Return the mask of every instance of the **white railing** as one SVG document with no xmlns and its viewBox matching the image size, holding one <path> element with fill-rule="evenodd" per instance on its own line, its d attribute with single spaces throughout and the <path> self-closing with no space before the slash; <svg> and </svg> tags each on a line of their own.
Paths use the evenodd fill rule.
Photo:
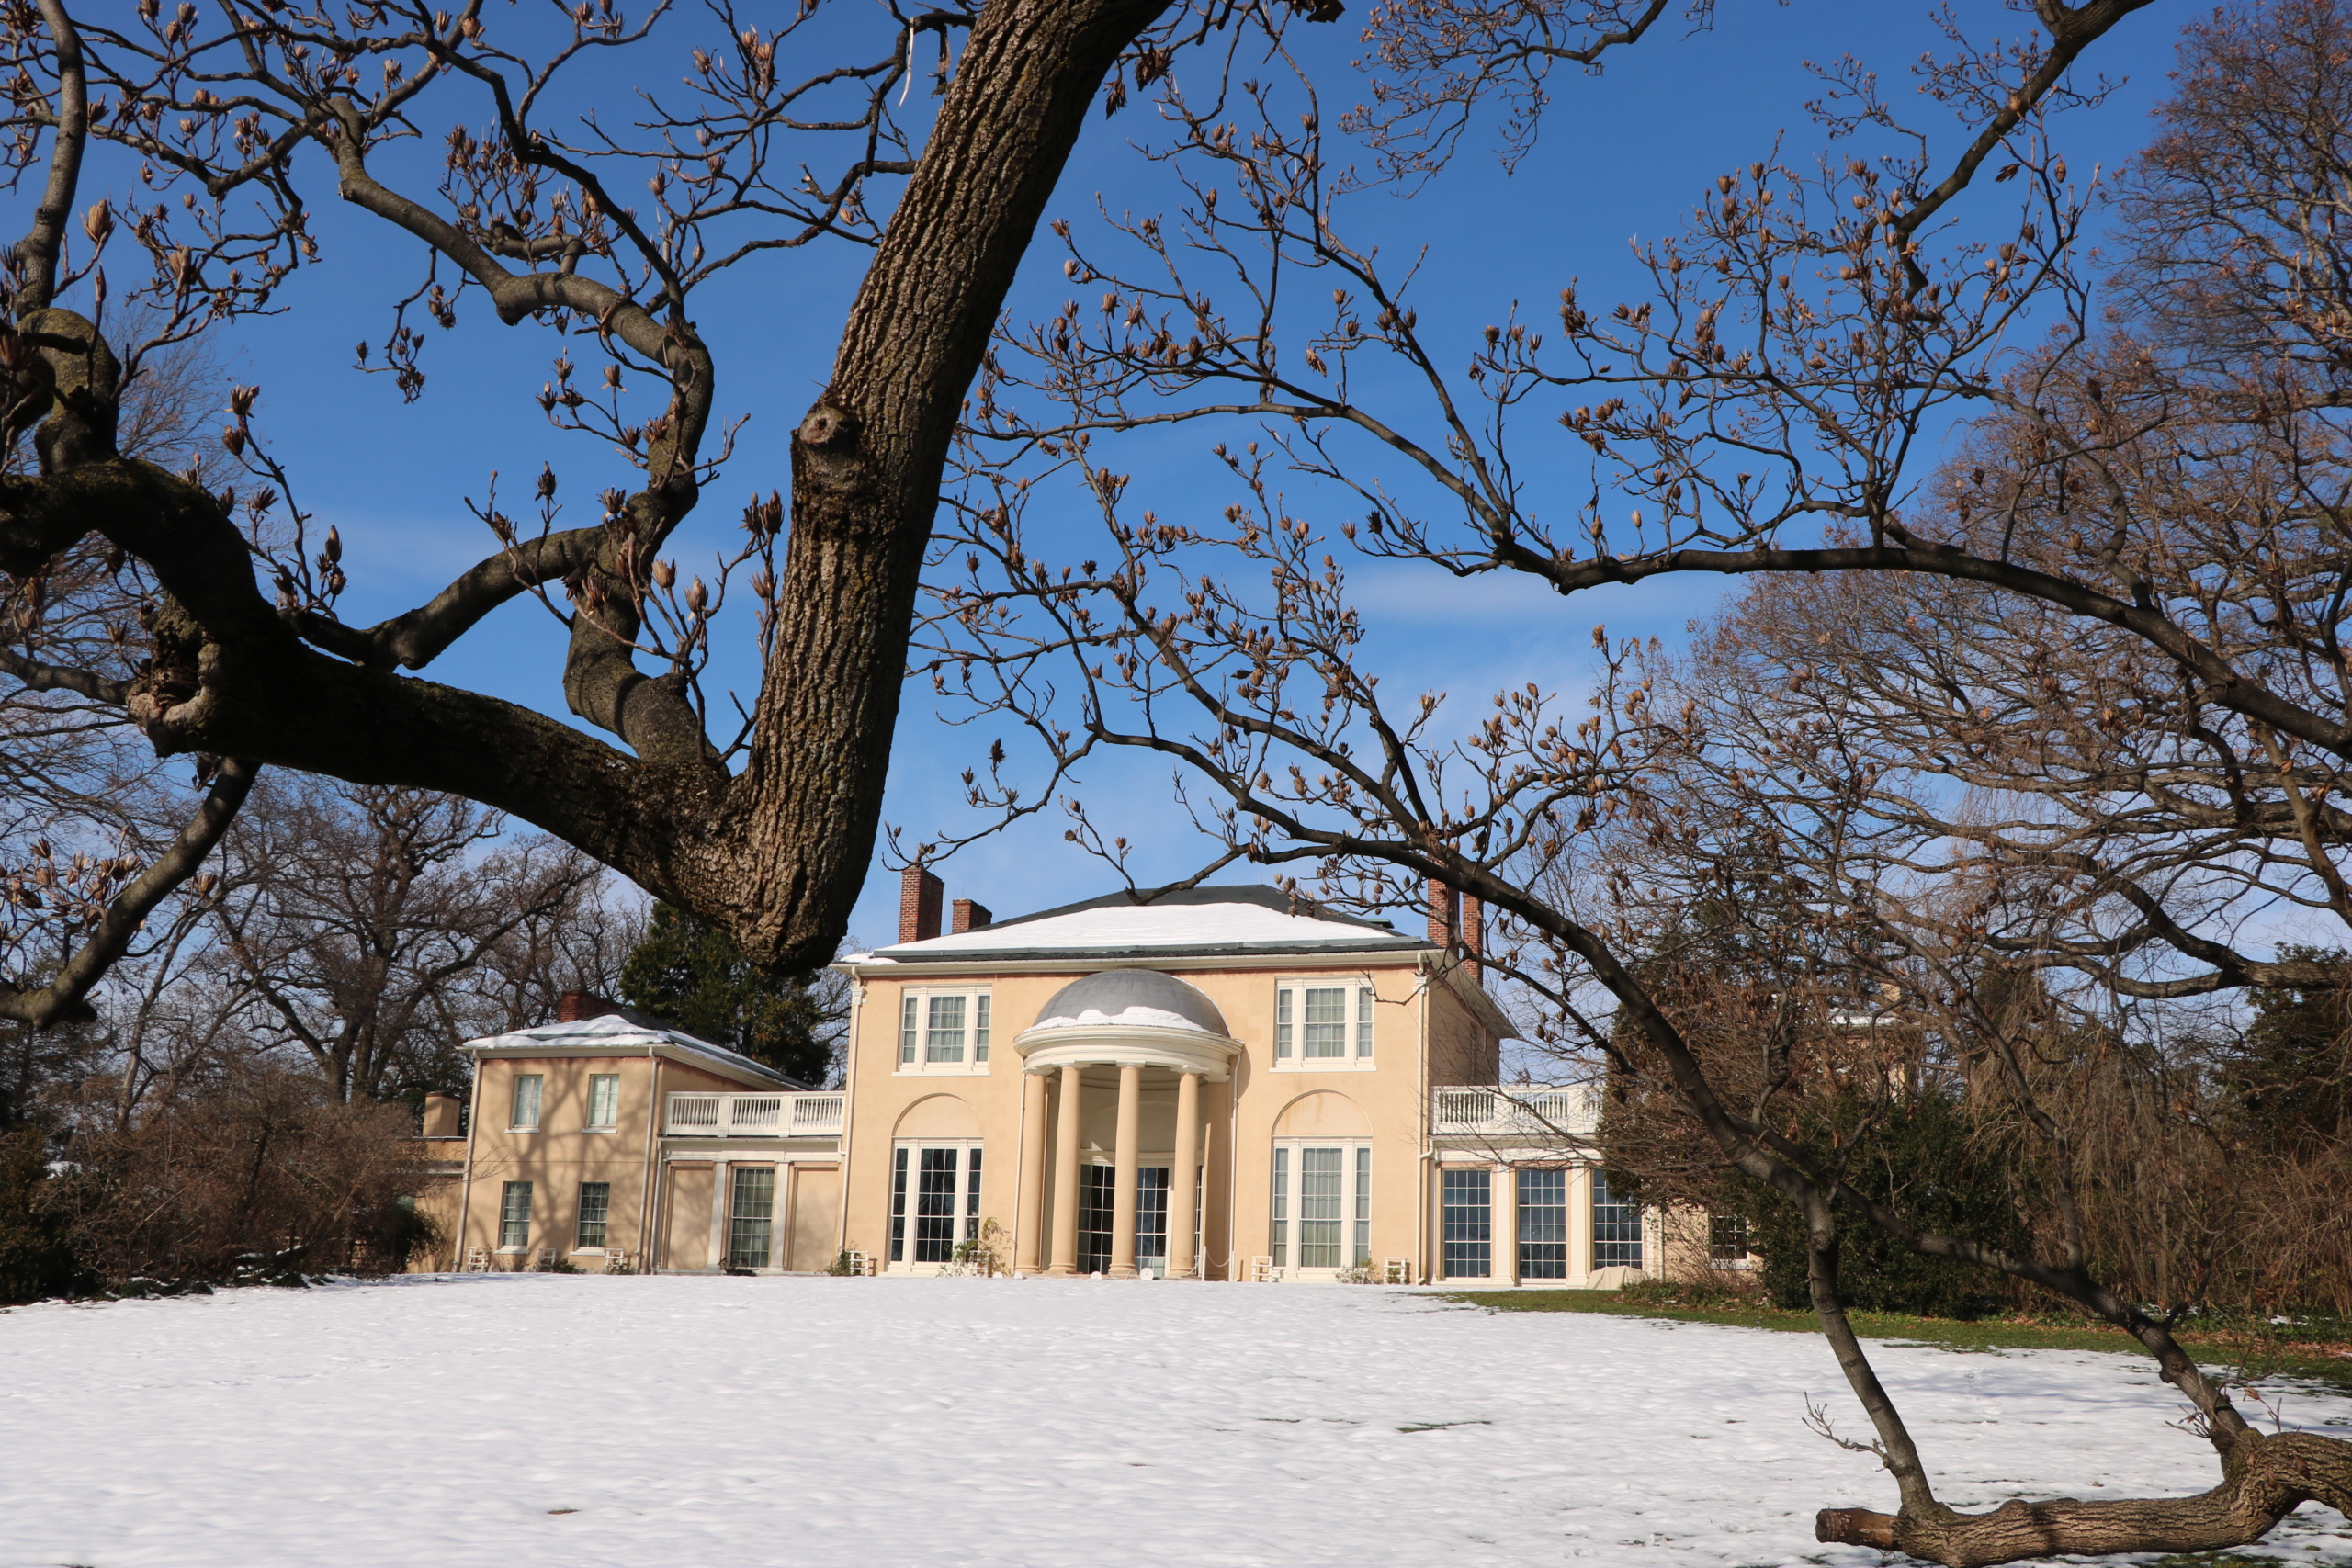
<svg viewBox="0 0 2352 1568">
<path fill-rule="evenodd" d="M 1432 1134 L 1532 1136 L 1537 1137 L 1590 1134 L 1597 1129 L 1599 1102 L 1597 1090 L 1589 1085 L 1561 1088 L 1467 1086 L 1434 1089 L 1430 1126 Z"/>
<path fill-rule="evenodd" d="M 710 1093 L 673 1093 L 669 1096 L 664 1131 L 671 1135 L 707 1136 L 776 1135 L 808 1136 L 839 1135 L 843 1130 L 846 1095 L 839 1092 L 754 1094 Z"/>
</svg>

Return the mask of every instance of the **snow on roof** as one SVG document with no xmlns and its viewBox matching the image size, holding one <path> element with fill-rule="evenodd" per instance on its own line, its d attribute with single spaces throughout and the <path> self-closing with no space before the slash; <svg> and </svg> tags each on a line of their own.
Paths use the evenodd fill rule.
<svg viewBox="0 0 2352 1568">
<path fill-rule="evenodd" d="M 1040 1010 L 1035 1028 L 1046 1029 L 1105 1026 L 1160 1028 L 1224 1036 L 1227 1028 L 1215 1002 L 1197 988 L 1175 977 L 1151 970 L 1122 968 L 1100 971 L 1066 985 Z"/>
<path fill-rule="evenodd" d="M 686 1033 L 643 1014 L 627 1010 L 576 1021 L 560 1021 L 467 1042 L 467 1051 L 536 1051 L 559 1055 L 570 1049 L 649 1048 L 665 1046 L 688 1055 L 697 1056 L 729 1073 L 799 1089 L 805 1087 L 743 1054 Z"/>
<path fill-rule="evenodd" d="M 1152 954 L 1419 950 L 1430 943 L 1398 934 L 1391 925 L 1296 904 L 1280 889 L 1257 886 L 1187 888 L 1139 904 L 1126 892 L 996 923 L 979 930 L 888 947 L 857 958 L 914 963 L 969 957 L 1009 958 L 1077 953 L 1102 957 Z"/>
</svg>

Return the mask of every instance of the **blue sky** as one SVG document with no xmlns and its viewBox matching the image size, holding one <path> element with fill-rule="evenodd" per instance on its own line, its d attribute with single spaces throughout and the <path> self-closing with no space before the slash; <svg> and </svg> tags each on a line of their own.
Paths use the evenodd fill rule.
<svg viewBox="0 0 2352 1568">
<path fill-rule="evenodd" d="M 1820 88 L 1804 63 L 1853 53 L 1876 69 L 1897 102 L 1910 101 L 1909 64 L 1939 41 L 1924 6 L 1849 0 L 1726 0 L 1712 32 L 1657 35 L 1594 76 L 1562 74 L 1536 152 L 1508 175 L 1475 131 L 1452 168 L 1408 200 L 1380 194 L 1359 205 L 1356 234 L 1376 233 L 1387 257 L 1428 247 L 1419 302 L 1424 335 L 1469 354 L 1476 330 L 1522 299 L 1541 321 L 1572 276 L 1590 300 L 1639 296 L 1627 242 L 1675 231 L 1715 175 L 1773 153 L 1802 165 L 1821 140 L 1804 106 Z M 461 504 L 500 470 L 503 496 L 521 502 L 543 461 L 555 465 L 572 522 L 593 513 L 594 492 L 627 477 L 610 456 L 548 427 L 532 400 L 560 344 L 543 328 L 497 329 L 476 295 L 460 301 L 461 330 L 430 333 L 424 399 L 403 409 L 389 379 L 352 370 L 352 344 L 383 337 L 393 301 L 422 276 L 422 253 L 341 209 L 318 166 L 308 171 L 327 263 L 286 290 L 287 314 L 243 327 L 222 347 L 236 379 L 264 386 L 256 423 L 295 471 L 300 501 L 343 533 L 352 581 L 345 617 L 364 623 L 419 602 L 482 554 L 488 537 Z M 1353 573 L 1383 665 L 1470 705 L 1507 683 L 1572 689 L 1585 670 L 1592 625 L 1672 639 L 1715 604 L 1715 585 L 1688 581 L 1560 602 L 1527 582 L 1454 582 L 1423 570 L 1369 562 Z M 865 256 L 850 246 L 818 246 L 752 265 L 697 300 L 697 323 L 718 344 L 721 400 L 730 415 L 747 416 L 737 457 L 673 547 L 684 570 L 702 570 L 731 540 L 743 498 L 788 484 L 785 437 L 824 380 L 835 335 Z M 2071 120 L 2064 143 L 2071 166 L 2115 165 L 2143 142 L 2190 5 L 2163 2 L 2131 18 L 2094 52 L 2098 70 L 2129 82 L 2104 108 Z M 1007 915 L 1092 895 L 1110 885 L 1050 819 L 970 848 L 944 869 L 951 890 Z M 916 839 L 967 828 L 956 776 L 986 748 L 986 730 L 944 728 L 922 688 L 907 693 L 885 817 Z M 561 635 L 544 611 L 527 599 L 501 612 L 438 662 L 431 675 L 560 714 Z M 1147 102 L 1091 123 L 1052 208 L 1085 236 L 1098 192 L 1114 205 L 1150 211 L 1164 193 L 1130 142 L 1153 131 Z M 1137 875 L 1180 874 L 1201 848 L 1173 818 L 1163 769 L 1101 767 L 1084 781 L 1110 823 L 1138 840 Z M 1133 459 L 1138 500 L 1170 516 L 1235 500 L 1204 457 L 1211 441 L 1241 435 L 1230 427 L 1160 437 Z M 1352 63 L 1363 0 L 1339 27 L 1300 30 L 1329 107 L 1364 96 Z M 1016 316 L 1049 313 L 1069 291 L 1050 241 L 1035 248 L 1012 307 Z M 871 942 L 895 935 L 896 878 L 877 861 L 852 929 Z M 729 682 L 750 696 L 749 626 L 739 622 L 714 671 L 716 711 Z M 698 15 L 657 38 L 655 60 L 677 62 L 709 28 Z M 1917 117 L 1948 154 L 1960 140 L 1946 112 L 1921 101 Z M 1532 453 L 1566 444 L 1540 409 L 1521 423 Z M 1972 18 L 2016 31 L 2028 16 L 1971 5 Z M 590 85 L 608 115 L 623 112 L 616 80 Z"/>
</svg>

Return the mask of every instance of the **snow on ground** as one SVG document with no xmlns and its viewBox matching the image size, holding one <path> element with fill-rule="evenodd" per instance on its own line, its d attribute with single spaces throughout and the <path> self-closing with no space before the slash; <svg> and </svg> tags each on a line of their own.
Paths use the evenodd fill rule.
<svg viewBox="0 0 2352 1568">
<path fill-rule="evenodd" d="M 1823 1505 L 1892 1506 L 1892 1490 L 1868 1457 L 1833 1448 L 1801 1427 L 1808 1390 L 1850 1436 L 1864 1423 L 1814 1337 L 1576 1314 L 1492 1314 L 1416 1293 L 1369 1289 L 1050 1281 L 490 1275 L 79 1307 L 51 1304 L 0 1314 L 0 1564 L 139 1565 L 532 1565 L 1104 1568 L 1108 1565 L 1521 1565 L 1571 1561 L 1675 1568 L 1817 1562 L 1865 1568 L 1879 1553 L 1815 1545 L 1811 1517 Z M 1889 1346 L 1877 1356 L 1951 1503 L 1983 1506 L 2014 1495 L 2193 1492 L 2215 1479 L 2209 1449 L 2165 1424 L 2179 1407 L 2141 1360 L 2086 1353 L 1966 1354 Z M 2308 1504 L 2269 1546 L 2293 1562 L 2352 1565 L 2352 1529 Z M 2298 1394 L 2285 1405 L 2290 1426 L 2352 1427 L 2352 1401 Z"/>
</svg>

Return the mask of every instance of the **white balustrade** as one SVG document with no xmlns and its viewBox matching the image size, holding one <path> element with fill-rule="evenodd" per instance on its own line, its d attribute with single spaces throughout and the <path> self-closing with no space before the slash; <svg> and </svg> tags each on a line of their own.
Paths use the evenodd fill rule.
<svg viewBox="0 0 2352 1568">
<path fill-rule="evenodd" d="M 837 1092 L 741 1094 L 681 1092 L 669 1095 L 664 1131 L 667 1135 L 726 1137 L 752 1135 L 837 1136 L 843 1131 L 846 1095 Z"/>
<path fill-rule="evenodd" d="M 1598 1128 L 1599 1092 L 1589 1085 L 1561 1088 L 1463 1086 L 1434 1089 L 1430 1127 L 1433 1134 L 1537 1136 L 1589 1134 Z"/>
</svg>

